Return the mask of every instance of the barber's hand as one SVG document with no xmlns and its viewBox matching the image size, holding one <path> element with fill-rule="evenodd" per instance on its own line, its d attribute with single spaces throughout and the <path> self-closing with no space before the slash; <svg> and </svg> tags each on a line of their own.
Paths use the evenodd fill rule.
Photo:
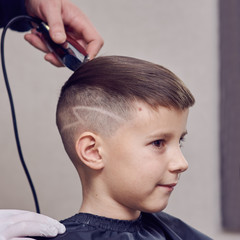
<svg viewBox="0 0 240 240">
<path fill-rule="evenodd" d="M 0 240 L 28 240 L 34 238 L 25 238 L 28 237 L 34 236 L 49 237 L 53 237 L 57 235 L 65 232 L 65 227 L 56 220 L 43 215 L 32 212 L 17 210 L 0 210 Z"/>
<path fill-rule="evenodd" d="M 68 0 L 25 0 L 25 3 L 28 14 L 32 16 L 37 17 L 44 21 L 49 25 L 50 29 L 50 35 L 53 41 L 60 44 L 65 42 L 66 38 L 65 30 L 78 42 L 85 48 L 88 54 L 90 59 L 94 58 L 97 54 L 101 48 L 103 44 L 103 40 L 96 30 L 87 17 L 81 10 Z M 60 63 L 52 53 L 50 53 L 44 43 L 34 34 L 25 34 L 25 39 L 31 44 L 35 47 L 47 53 L 45 56 L 45 60 L 49 61 L 56 66 L 62 66 Z"/>
</svg>

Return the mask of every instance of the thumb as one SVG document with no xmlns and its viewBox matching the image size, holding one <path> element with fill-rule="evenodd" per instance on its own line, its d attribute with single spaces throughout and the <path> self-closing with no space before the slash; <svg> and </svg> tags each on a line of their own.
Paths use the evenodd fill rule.
<svg viewBox="0 0 240 240">
<path fill-rule="evenodd" d="M 48 10 L 45 11 L 45 14 L 44 14 L 47 21 L 47 23 L 50 29 L 50 36 L 55 43 L 61 44 L 65 42 L 66 40 L 66 35 L 62 18 L 61 11 L 62 7 L 61 5 L 61 1 L 50 1 L 50 4 L 53 6 L 48 6 Z"/>
</svg>

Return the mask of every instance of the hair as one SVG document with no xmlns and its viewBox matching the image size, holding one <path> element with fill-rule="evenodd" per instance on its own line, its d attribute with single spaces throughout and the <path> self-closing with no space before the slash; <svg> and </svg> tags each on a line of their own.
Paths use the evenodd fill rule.
<svg viewBox="0 0 240 240">
<path fill-rule="evenodd" d="M 141 101 L 156 110 L 159 106 L 181 110 L 191 107 L 195 101 L 193 96 L 183 83 L 177 76 L 167 69 L 159 65 L 135 58 L 119 56 L 107 56 L 96 58 L 84 64 L 77 70 L 72 75 L 62 88 L 58 103 L 56 116 L 57 120 L 57 124 L 65 149 L 73 163 L 78 159 L 75 149 L 75 143 L 79 134 L 85 131 L 90 131 L 102 135 L 107 136 L 114 133 L 118 127 L 131 117 L 134 109 L 134 102 Z"/>
</svg>

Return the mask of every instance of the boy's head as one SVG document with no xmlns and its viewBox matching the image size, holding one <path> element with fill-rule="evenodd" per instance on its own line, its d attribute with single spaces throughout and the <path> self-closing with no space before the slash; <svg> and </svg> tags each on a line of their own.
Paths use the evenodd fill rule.
<svg viewBox="0 0 240 240">
<path fill-rule="evenodd" d="M 113 56 L 107 57 L 100 57 L 93 60 L 84 65 L 75 72 L 65 84 L 62 88 L 57 108 L 57 125 L 63 141 L 64 146 L 72 161 L 78 159 L 75 149 L 75 142 L 79 134 L 85 131 L 89 131 L 101 135 L 108 136 L 114 133 L 120 125 L 132 117 L 136 107 L 134 103 L 139 102 L 146 104 L 150 108 L 155 109 L 159 106 L 181 110 L 187 109 L 194 104 L 194 99 L 192 95 L 181 80 L 170 71 L 163 67 L 149 62 L 129 57 Z"/>
<path fill-rule="evenodd" d="M 62 89 L 57 108 L 57 124 L 65 149 L 75 166 L 79 172 L 79 167 L 87 167 L 94 170 L 98 170 L 104 168 L 109 171 L 105 176 L 107 179 L 111 179 L 112 188 L 115 188 L 113 179 L 116 178 L 116 183 L 120 181 L 124 182 L 123 179 L 117 179 L 118 172 L 114 173 L 114 168 L 121 170 L 120 162 L 126 159 L 134 152 L 132 158 L 140 152 L 142 156 L 148 157 L 154 159 L 156 154 L 155 149 L 152 154 L 146 152 L 151 148 L 143 148 L 148 145 L 155 146 L 158 150 L 168 141 L 172 143 L 175 147 L 171 154 L 179 155 L 178 150 L 176 150 L 176 139 L 178 144 L 185 134 L 188 108 L 194 104 L 194 99 L 192 95 L 180 79 L 170 71 L 163 67 L 152 63 L 129 57 L 111 56 L 109 57 L 99 57 L 85 64 L 75 72 L 65 84 Z M 175 178 L 165 177 L 163 184 L 173 184 L 178 180 Z M 161 155 L 170 160 L 170 149 L 167 157 L 165 152 L 157 153 L 158 157 Z M 113 158 L 118 159 L 112 166 L 105 163 L 110 160 L 114 162 Z M 185 169 L 177 170 L 176 176 Z M 149 195 L 150 188 L 144 193 Z M 156 131 L 160 127 L 161 134 Z M 134 171 L 138 172 L 137 164 Z M 137 178 L 134 185 L 137 186 Z M 153 207 L 152 211 L 158 209 Z M 157 181 L 158 186 L 161 181 Z M 139 168 L 139 174 L 142 174 Z M 171 189 L 172 185 L 167 187 Z M 150 166 L 154 166 L 153 162 Z M 127 169 L 131 169 L 130 165 Z M 141 210 L 145 210 L 143 206 Z"/>
</svg>

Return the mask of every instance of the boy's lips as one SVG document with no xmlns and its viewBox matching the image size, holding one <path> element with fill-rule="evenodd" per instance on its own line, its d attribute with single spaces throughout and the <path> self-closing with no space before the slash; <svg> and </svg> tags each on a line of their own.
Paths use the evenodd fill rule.
<svg viewBox="0 0 240 240">
<path fill-rule="evenodd" d="M 174 187 L 178 184 L 176 183 L 172 183 L 168 184 L 158 184 L 157 186 L 165 188 L 169 190 L 169 191 L 173 191 Z"/>
</svg>

